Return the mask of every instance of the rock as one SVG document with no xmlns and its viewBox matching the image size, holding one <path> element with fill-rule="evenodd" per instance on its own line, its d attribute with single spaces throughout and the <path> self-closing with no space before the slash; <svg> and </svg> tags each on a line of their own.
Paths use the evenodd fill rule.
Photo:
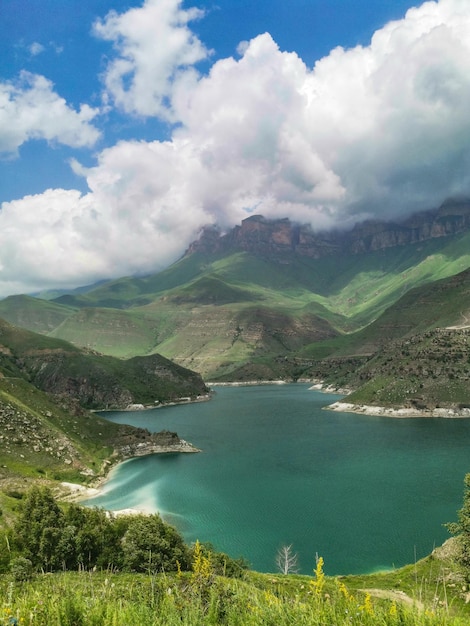
<svg viewBox="0 0 470 626">
<path fill-rule="evenodd" d="M 233 249 L 246 251 L 262 256 L 281 257 L 294 252 L 299 255 L 317 258 L 339 254 L 361 254 L 393 247 L 424 241 L 432 238 L 443 237 L 466 231 L 470 228 L 470 200 L 445 202 L 439 209 L 416 214 L 401 222 L 366 221 L 358 224 L 348 231 L 314 232 L 310 225 L 296 225 L 288 219 L 269 220 L 260 215 L 254 215 L 243 220 L 240 226 L 236 226 L 224 235 L 213 226 L 203 230 L 198 240 L 189 246 L 186 256 L 198 251 L 214 253 Z"/>
</svg>

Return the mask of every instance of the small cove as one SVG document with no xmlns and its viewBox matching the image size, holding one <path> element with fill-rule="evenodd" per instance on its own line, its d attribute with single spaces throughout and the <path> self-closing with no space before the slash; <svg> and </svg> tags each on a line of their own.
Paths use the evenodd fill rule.
<svg viewBox="0 0 470 626">
<path fill-rule="evenodd" d="M 301 572 L 312 573 L 316 553 L 324 557 L 328 574 L 357 573 L 403 565 L 423 556 L 449 536 L 442 523 L 456 519 L 456 511 L 461 505 L 464 474 L 470 470 L 470 420 L 418 419 L 394 419 L 325 411 L 321 407 L 338 400 L 338 396 L 309 390 L 307 384 L 218 388 L 211 402 L 175 406 L 140 412 L 116 412 L 103 414 L 109 420 L 144 427 L 152 431 L 173 430 L 203 450 L 198 454 L 155 455 L 126 461 L 114 470 L 101 495 L 87 503 L 111 509 L 140 508 L 147 511 L 158 511 L 184 534 L 186 541 L 209 541 L 232 556 L 245 556 L 253 568 L 262 571 L 275 571 L 275 555 L 279 545 L 292 543 L 300 558 Z"/>
</svg>

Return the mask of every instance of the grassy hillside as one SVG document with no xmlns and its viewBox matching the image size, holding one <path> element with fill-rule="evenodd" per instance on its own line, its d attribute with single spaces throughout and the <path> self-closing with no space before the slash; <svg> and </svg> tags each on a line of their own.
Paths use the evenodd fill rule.
<svg viewBox="0 0 470 626">
<path fill-rule="evenodd" d="M 64 320 L 75 312 L 76 308 L 62 305 L 42 299 L 24 295 L 18 295 L 14 296 L 10 296 L 3 300 L 0 300 L 0 317 L 14 325 L 21 327 L 40 333 L 46 334 L 58 326 Z"/>
<path fill-rule="evenodd" d="M 470 269 L 457 274 L 410 290 L 386 310 L 373 322 L 359 331 L 328 341 L 305 347 L 301 352 L 304 357 L 313 356 L 317 357 L 328 356 L 371 355 L 379 348 L 392 340 L 399 339 L 436 328 L 445 328 L 449 326 L 465 327 L 470 325 Z"/>
<path fill-rule="evenodd" d="M 438 396 L 444 404 L 470 402 L 467 381 L 467 366 L 464 356 L 467 345 L 461 346 L 467 335 L 466 329 L 470 326 L 470 269 L 459 274 L 410 290 L 373 322 L 359 331 L 308 344 L 293 352 L 278 358 L 257 357 L 246 363 L 225 371 L 219 370 L 219 380 L 228 380 L 234 378 L 241 380 L 284 378 L 317 378 L 335 386 L 359 388 L 367 381 L 374 379 L 363 391 L 371 404 L 398 404 L 411 401 L 413 385 L 407 385 L 406 380 L 419 380 L 423 394 L 431 403 L 436 403 Z M 422 343 L 428 341 L 437 343 L 430 353 Z M 372 402 L 371 391 L 380 395 L 380 401 Z M 438 362 L 430 362 L 431 354 L 434 350 Z M 412 368 L 413 361 L 421 363 L 421 367 L 417 369 Z M 385 390 L 391 386 L 397 389 L 394 393 Z M 395 366 L 387 368 L 381 362 L 387 362 Z M 437 381 L 436 372 L 442 373 Z"/>
<path fill-rule="evenodd" d="M 61 340 L 33 333 L 24 329 L 17 329 L 0 319 L 0 370 L 4 375 L 22 377 L 41 389 L 69 402 L 76 402 L 89 409 L 124 408 L 130 403 L 152 404 L 177 400 L 182 397 L 195 397 L 207 392 L 201 377 L 196 373 L 174 364 L 158 354 L 145 357 L 136 357 L 127 361 L 81 349 Z"/>
<path fill-rule="evenodd" d="M 170 290 L 150 304 L 126 310 L 95 308 L 82 309 L 66 320 L 52 332 L 51 336 L 64 338 L 78 345 L 84 345 L 98 351 L 122 357 L 158 352 L 204 374 L 212 367 L 202 364 L 214 361 L 216 369 L 221 359 L 235 362 L 249 358 L 259 350 L 281 352 L 292 349 L 286 343 L 299 345 L 338 334 L 331 324 L 341 326 L 343 318 L 326 310 L 323 305 L 313 301 L 309 292 L 283 293 L 247 284 L 242 288 L 209 275 L 181 288 Z M 273 320 L 277 321 L 275 332 Z"/>
<path fill-rule="evenodd" d="M 4 599 L 0 609 L 7 620 L 13 617 L 20 623 L 46 625 L 99 624 L 103 626 L 137 624 L 160 626 L 184 625 L 250 626 L 265 625 L 288 626 L 359 625 L 378 626 L 465 626 L 470 618 L 461 579 L 451 559 L 434 556 L 392 573 L 357 577 L 325 578 L 321 568 L 312 576 L 247 573 L 241 578 L 229 578 L 211 573 L 210 565 L 203 573 L 197 566 L 188 574 L 128 574 L 92 572 L 39 575 L 27 582 L 12 584 L 8 576 L 0 576 L 0 591 Z"/>
<path fill-rule="evenodd" d="M 411 336 L 405 340 L 391 341 L 359 367 L 340 376 L 331 375 L 329 379 L 332 383 L 357 389 L 345 399 L 345 402 L 383 406 L 407 407 L 421 409 L 432 409 L 438 407 L 461 408 L 470 406 L 470 330 L 452 330 L 439 329 Z"/>
<path fill-rule="evenodd" d="M 412 626 L 457 625 L 467 623 L 470 616 L 467 587 L 469 573 L 462 536 L 450 539 L 426 558 L 397 570 L 365 575 L 328 577 L 323 557 L 316 555 L 312 560 L 312 576 L 295 574 L 296 556 L 290 546 L 278 552 L 277 573 L 263 574 L 251 571 L 243 558 L 235 559 L 197 541 L 191 545 L 185 544 L 178 530 L 170 526 L 157 514 L 109 516 L 103 511 L 57 501 L 50 489 L 36 485 L 26 491 L 0 492 L 1 512 L 10 504 L 13 519 L 0 530 L 0 542 L 8 547 L 0 555 L 0 609 L 4 623 L 51 624 L 99 624 L 103 625 L 152 624 L 277 625 L 394 625 Z M 464 507 L 457 514 L 462 523 L 468 494 L 464 491 Z M 461 525 L 454 524 L 455 530 L 467 536 Z"/>
<path fill-rule="evenodd" d="M 176 435 L 164 432 L 151 434 L 144 429 L 112 423 L 80 407 L 70 399 L 58 398 L 43 392 L 24 379 L 0 377 L 0 486 L 3 491 L 18 488 L 24 489 L 25 483 L 32 480 L 49 481 L 66 481 L 84 483 L 106 474 L 110 464 L 136 454 L 166 451 L 194 451 L 187 447 L 183 450 Z M 0 512 L 4 509 L 0 490 Z M 0 527 L 5 518 L 0 517 Z"/>
<path fill-rule="evenodd" d="M 285 254 L 280 258 L 269 259 L 244 252 L 234 252 L 221 256 L 196 253 L 181 260 L 163 272 L 144 278 L 125 278 L 109 282 L 75 299 L 71 297 L 66 302 L 80 306 L 103 306 L 115 308 L 127 308 L 147 304 L 166 292 L 181 288 L 187 295 L 201 287 L 200 280 L 205 277 L 222 281 L 218 286 L 212 285 L 210 291 L 224 288 L 224 283 L 236 289 L 249 290 L 253 295 L 237 294 L 236 301 L 243 301 L 247 295 L 250 300 L 254 295 L 262 298 L 264 290 L 282 293 L 287 298 L 303 298 L 312 301 L 312 294 L 316 295 L 313 300 L 328 304 L 327 308 L 348 317 L 364 316 L 364 324 L 372 318 L 366 311 L 372 306 L 377 310 L 385 308 L 399 296 L 412 287 L 458 273 L 470 266 L 470 233 L 456 236 L 429 240 L 421 243 L 394 247 L 366 254 L 361 254 L 315 258 Z"/>
<path fill-rule="evenodd" d="M 456 236 L 431 239 L 421 243 L 387 248 L 372 253 L 313 258 L 286 253 L 279 257 L 268 258 L 241 251 L 215 254 L 196 253 L 184 258 L 163 272 L 147 277 L 122 279 L 106 282 L 82 294 L 76 293 L 47 302 L 33 299 L 8 299 L 0 303 L 9 319 L 26 327 L 34 327 L 50 335 L 99 352 L 121 358 L 158 353 L 211 379 L 236 375 L 250 365 L 292 356 L 321 358 L 329 354 L 371 354 L 383 339 L 403 336 L 408 332 L 421 331 L 451 319 L 456 308 L 463 314 L 466 294 L 455 292 L 453 304 L 437 314 L 438 296 L 428 305 L 427 290 L 416 293 L 413 289 L 459 273 L 470 267 L 470 232 Z M 414 297 L 418 299 L 425 314 L 412 304 Z M 408 299 L 400 299 L 410 291 Z"/>
<path fill-rule="evenodd" d="M 85 308 L 66 319 L 50 334 L 80 345 L 86 345 L 98 351 L 122 357 L 158 352 L 211 378 L 225 374 L 266 355 L 273 357 L 289 354 L 303 346 L 332 339 L 337 333 L 347 334 L 372 320 L 415 285 L 427 283 L 443 275 L 451 275 L 470 264 L 470 256 L 463 254 L 468 248 L 470 236 L 465 235 L 443 245 L 442 240 L 354 257 L 314 259 L 293 256 L 281 264 L 241 252 L 222 258 L 203 258 L 200 254 L 183 260 L 162 274 L 144 279 L 125 279 L 104 285 L 88 294 L 88 304 L 110 302 L 110 292 L 114 295 L 114 304 L 131 309 Z M 258 312 L 269 311 L 272 318 L 277 318 L 279 333 L 295 337 L 296 341 L 275 340 L 264 315 L 257 319 Z M 195 274 L 197 269 L 198 274 L 188 282 L 175 286 L 177 282 Z"/>
<path fill-rule="evenodd" d="M 66 480 L 82 482 L 100 473 L 103 461 L 111 455 L 113 448 L 113 440 L 120 432 L 114 425 L 96 416 L 84 411 L 77 415 L 73 415 L 45 394 L 24 380 L 16 378 L 0 378 L 0 480 L 4 486 L 6 481 L 21 476 L 23 481 L 27 479 L 39 479 Z"/>
</svg>

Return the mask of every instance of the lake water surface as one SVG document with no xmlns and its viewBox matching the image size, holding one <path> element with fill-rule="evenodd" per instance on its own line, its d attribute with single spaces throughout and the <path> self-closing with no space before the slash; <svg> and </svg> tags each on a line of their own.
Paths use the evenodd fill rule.
<svg viewBox="0 0 470 626">
<path fill-rule="evenodd" d="M 128 461 L 114 469 L 102 495 L 87 503 L 114 510 L 132 508 L 161 512 L 162 516 L 180 530 L 187 541 L 210 541 L 217 548 L 235 557 L 243 555 L 255 570 L 275 571 L 275 553 L 282 544 L 292 544 L 299 556 L 301 572 L 310 574 L 315 564 L 315 554 L 323 556 L 327 574 L 359 573 L 402 565 L 427 554 L 449 536 L 442 524 L 456 519 L 456 510 L 461 507 L 464 475 L 470 471 L 470 420 L 428 419 L 397 419 L 330 412 L 321 408 L 339 397 L 309 390 L 305 383 L 248 387 L 217 387 L 212 401 L 139 412 L 105 412 L 104 417 L 118 423 L 127 423 L 157 431 L 168 428 L 203 450 L 198 454 L 153 455 Z"/>
</svg>

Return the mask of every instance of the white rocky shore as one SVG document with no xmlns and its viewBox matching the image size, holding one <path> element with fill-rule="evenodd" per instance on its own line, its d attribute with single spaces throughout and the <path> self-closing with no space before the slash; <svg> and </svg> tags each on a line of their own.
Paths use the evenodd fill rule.
<svg viewBox="0 0 470 626">
<path fill-rule="evenodd" d="M 426 409 L 422 410 L 413 408 L 407 408 L 405 407 L 397 408 L 349 403 L 345 402 L 336 402 L 324 408 L 328 410 L 343 412 L 350 412 L 360 414 L 375 416 L 383 416 L 397 418 L 408 418 L 412 417 L 425 418 L 470 418 L 470 408 L 447 408 L 437 407 L 433 409 Z"/>
<path fill-rule="evenodd" d="M 100 491 L 98 488 L 89 487 L 82 485 L 74 483 L 66 482 L 61 482 L 60 484 L 64 489 L 68 500 L 74 501 L 74 500 L 91 498 L 99 495 Z"/>
<path fill-rule="evenodd" d="M 161 442 L 148 441 L 136 443 L 134 442 L 127 444 L 121 445 L 117 450 L 119 454 L 123 459 L 127 459 L 155 454 L 182 453 L 196 453 L 202 451 L 190 443 L 176 436 L 175 437 L 175 441 Z M 162 433 L 155 433 L 155 437 L 165 432 L 163 430 Z M 168 433 L 168 435 L 172 435 L 172 433 Z"/>
<path fill-rule="evenodd" d="M 206 385 L 211 388 L 212 387 L 238 387 L 247 386 L 270 385 L 281 385 L 288 384 L 288 381 L 282 380 L 254 380 L 250 381 L 245 381 L 223 382 L 207 382 Z"/>
<path fill-rule="evenodd" d="M 78 484 L 66 482 L 61 482 L 60 484 L 63 489 L 61 496 L 63 500 L 70 502 L 79 502 L 83 500 L 87 500 L 100 495 L 101 491 L 99 488 L 88 487 Z M 150 512 L 144 509 L 126 508 L 126 509 L 107 511 L 108 516 L 137 515 L 148 515 Z"/>
<path fill-rule="evenodd" d="M 350 403 L 342 401 L 338 401 L 324 407 L 324 409 L 340 412 L 346 412 L 374 416 L 383 416 L 397 418 L 446 418 L 450 419 L 461 418 L 470 418 L 470 408 L 444 407 L 440 407 L 421 409 L 410 407 L 390 407 Z M 347 396 L 352 393 L 353 389 L 340 389 L 333 386 L 325 386 L 322 381 L 317 381 L 308 389 Z"/>
<path fill-rule="evenodd" d="M 153 405 L 145 405 L 141 403 L 131 403 L 119 411 L 128 411 L 132 412 L 149 410 L 157 408 L 163 408 L 183 404 L 209 401 L 211 398 L 211 394 L 207 393 L 196 397 L 181 397 L 172 401 L 164 402 L 155 401 Z M 104 412 L 110 410 L 115 411 L 118 409 L 100 409 L 100 412 Z"/>
</svg>

